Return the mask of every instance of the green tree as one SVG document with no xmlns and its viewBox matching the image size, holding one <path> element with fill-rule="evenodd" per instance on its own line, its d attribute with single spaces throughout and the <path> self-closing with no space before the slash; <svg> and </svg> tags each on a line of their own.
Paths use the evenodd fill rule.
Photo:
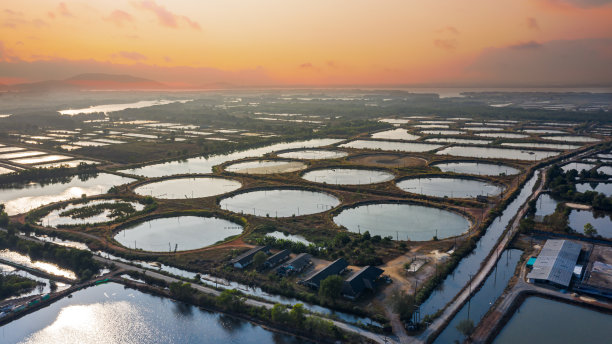
<svg viewBox="0 0 612 344">
<path fill-rule="evenodd" d="M 291 319 L 294 324 L 299 325 L 303 323 L 305 318 L 305 312 L 304 305 L 300 303 L 296 303 L 292 308 L 289 315 Z"/>
<path fill-rule="evenodd" d="M 274 322 L 279 323 L 285 323 L 288 319 L 288 315 L 286 306 L 276 303 L 271 310 L 271 317 Z"/>
<path fill-rule="evenodd" d="M 465 338 L 469 338 L 473 332 L 475 328 L 473 321 L 469 319 L 464 319 L 457 324 L 456 328 Z"/>
<path fill-rule="evenodd" d="M 343 280 L 341 276 L 335 275 L 331 275 L 333 276 L 329 276 L 320 282 L 319 292 L 319 296 L 323 299 L 328 300 L 333 300 L 339 297 L 341 293 L 343 284 Z"/>
<path fill-rule="evenodd" d="M 584 226 L 584 234 L 592 237 L 597 235 L 598 233 L 597 231 L 591 223 L 586 223 Z"/>
<path fill-rule="evenodd" d="M 259 269 L 263 267 L 263 265 L 267 259 L 267 254 L 262 251 L 258 251 L 253 258 L 253 263 L 255 267 L 255 268 Z"/>
<path fill-rule="evenodd" d="M 231 310 L 235 310 L 240 308 L 245 300 L 241 296 L 240 292 L 234 289 L 231 290 L 225 290 L 221 292 L 221 293 L 217 298 L 217 303 L 220 307 Z"/>
<path fill-rule="evenodd" d="M 406 321 L 411 320 L 414 309 L 415 302 L 413 296 L 406 293 L 399 289 L 394 289 L 391 296 L 393 303 L 393 307 L 395 312 L 399 315 L 402 320 Z"/>
</svg>

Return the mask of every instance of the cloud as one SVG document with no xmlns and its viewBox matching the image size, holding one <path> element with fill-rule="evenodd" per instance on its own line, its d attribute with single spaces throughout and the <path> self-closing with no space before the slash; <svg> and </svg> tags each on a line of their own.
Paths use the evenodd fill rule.
<svg viewBox="0 0 612 344">
<path fill-rule="evenodd" d="M 511 46 L 487 49 L 479 56 L 473 62 L 465 71 L 472 82 L 502 85 L 529 86 L 575 86 L 612 85 L 612 38 L 596 39 L 561 40 L 538 43 L 534 41 Z"/>
<path fill-rule="evenodd" d="M 330 68 L 335 69 L 339 68 L 339 67 L 338 63 L 332 60 L 328 61 L 327 60 L 326 65 Z"/>
<path fill-rule="evenodd" d="M 145 1 L 141 1 L 134 4 L 139 9 L 151 12 L 155 14 L 159 23 L 163 26 L 171 28 L 178 28 L 179 24 L 183 24 L 195 30 L 201 30 L 200 25 L 186 16 L 174 14 L 168 10 L 163 6 L 156 4 L 155 1 L 147 0 Z"/>
<path fill-rule="evenodd" d="M 111 55 L 115 58 L 122 58 L 134 61 L 140 61 L 147 60 L 146 56 L 137 52 L 121 51 L 119 53 Z"/>
<path fill-rule="evenodd" d="M 591 8 L 600 7 L 612 4 L 612 0 L 536 0 L 538 1 L 552 7 L 569 9 L 574 8 Z"/>
<path fill-rule="evenodd" d="M 436 30 L 437 33 L 448 33 L 452 34 L 457 35 L 460 33 L 458 29 L 452 26 L 447 26 L 447 27 Z"/>
<path fill-rule="evenodd" d="M 539 30 L 540 28 L 537 19 L 532 17 L 528 17 L 527 19 L 526 17 L 526 24 L 528 28 L 534 30 Z"/>
<path fill-rule="evenodd" d="M 510 45 L 509 47 L 510 49 L 527 50 L 535 49 L 543 47 L 542 46 L 542 44 L 535 41 L 530 41 L 526 42 L 522 42 L 514 45 Z"/>
<path fill-rule="evenodd" d="M 5 9 L 4 8 L 3 13 L 10 16 L 21 16 L 25 15 L 22 13 L 24 12 L 14 11 L 10 9 Z"/>
<path fill-rule="evenodd" d="M 6 47 L 3 41 L 0 41 L 0 62 L 10 62 L 16 59 L 15 58 L 13 51 Z M 1 68 L 0 71 L 2 70 Z"/>
<path fill-rule="evenodd" d="M 299 66 L 300 69 L 311 69 L 315 68 L 313 64 L 309 62 L 305 62 L 307 63 L 303 63 L 300 65 Z"/>
<path fill-rule="evenodd" d="M 456 49 L 457 43 L 455 39 L 435 39 L 433 43 L 437 47 L 444 50 L 451 51 Z"/>
<path fill-rule="evenodd" d="M 64 2 L 60 2 L 56 10 L 58 14 L 63 17 L 74 17 L 74 16 L 68 8 L 66 4 Z"/>
<path fill-rule="evenodd" d="M 50 26 L 46 22 L 40 19 L 29 20 L 25 18 L 24 13 L 15 11 L 8 9 L 2 11 L 6 16 L 0 24 L 3 27 L 12 28 L 10 29 L 15 29 L 19 26 L 28 25 L 32 25 L 38 28 Z"/>
<path fill-rule="evenodd" d="M 114 10 L 108 17 L 102 18 L 106 21 L 107 21 L 111 22 L 120 27 L 128 23 L 134 22 L 134 18 L 128 13 L 124 11 L 120 10 Z"/>
</svg>

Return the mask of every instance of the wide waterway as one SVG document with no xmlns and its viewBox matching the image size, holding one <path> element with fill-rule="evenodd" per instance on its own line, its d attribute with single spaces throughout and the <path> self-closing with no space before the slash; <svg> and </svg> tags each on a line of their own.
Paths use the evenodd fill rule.
<svg viewBox="0 0 612 344">
<path fill-rule="evenodd" d="M 1 327 L 0 342 L 8 344 L 17 343 L 39 344 L 68 343 L 210 343 L 298 343 L 307 342 L 288 335 L 275 333 L 246 321 L 223 314 L 209 312 L 193 306 L 161 297 L 151 295 L 113 283 L 109 283 L 81 290 L 73 294 L 71 298 L 64 298 L 48 306 Z"/>
<path fill-rule="evenodd" d="M 485 234 L 479 240 L 476 248 L 467 256 L 463 258 L 452 274 L 448 275 L 441 284 L 429 297 L 421 306 L 421 316 L 431 315 L 447 305 L 463 287 L 469 283 L 470 277 L 476 274 L 479 270 L 483 261 L 485 260 L 497 242 L 499 238 L 518 211 L 522 205 L 528 199 L 537 180 L 540 171 L 530 178 L 524 185 L 517 197 L 506 207 L 501 216 L 497 217 L 486 230 Z"/>
<path fill-rule="evenodd" d="M 463 320 L 468 319 L 473 321 L 475 326 L 488 311 L 491 306 L 495 303 L 506 287 L 510 279 L 514 274 L 516 266 L 520 258 L 522 251 L 514 249 L 510 249 L 503 252 L 497 264 L 495 269 L 487 278 L 482 286 L 459 311 L 449 323 L 441 334 L 434 341 L 435 344 L 445 344 L 463 340 L 463 335 L 457 330 L 456 326 Z"/>
</svg>

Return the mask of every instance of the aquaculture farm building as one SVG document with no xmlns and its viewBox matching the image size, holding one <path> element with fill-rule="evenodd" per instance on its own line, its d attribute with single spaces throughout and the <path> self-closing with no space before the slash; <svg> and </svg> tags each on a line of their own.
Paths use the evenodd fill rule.
<svg viewBox="0 0 612 344">
<path fill-rule="evenodd" d="M 566 240 L 547 240 L 545 244 L 533 265 L 533 269 L 527 276 L 529 283 L 548 283 L 560 287 L 567 288 L 570 284 L 574 269 L 582 248 L 580 244 Z"/>
</svg>

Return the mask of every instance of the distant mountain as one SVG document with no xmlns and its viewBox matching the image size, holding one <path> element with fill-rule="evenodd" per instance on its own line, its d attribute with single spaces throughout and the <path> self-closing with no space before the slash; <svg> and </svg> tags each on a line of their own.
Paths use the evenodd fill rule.
<svg viewBox="0 0 612 344">
<path fill-rule="evenodd" d="M 86 74 L 82 74 L 63 80 L 51 80 L 39 82 L 8 85 L 0 85 L 0 90 L 6 91 L 29 92 L 66 91 L 89 90 L 128 90 L 159 89 L 168 88 L 166 85 L 152 80 L 126 75 L 105 74 L 97 73 L 90 73 Z"/>
</svg>

